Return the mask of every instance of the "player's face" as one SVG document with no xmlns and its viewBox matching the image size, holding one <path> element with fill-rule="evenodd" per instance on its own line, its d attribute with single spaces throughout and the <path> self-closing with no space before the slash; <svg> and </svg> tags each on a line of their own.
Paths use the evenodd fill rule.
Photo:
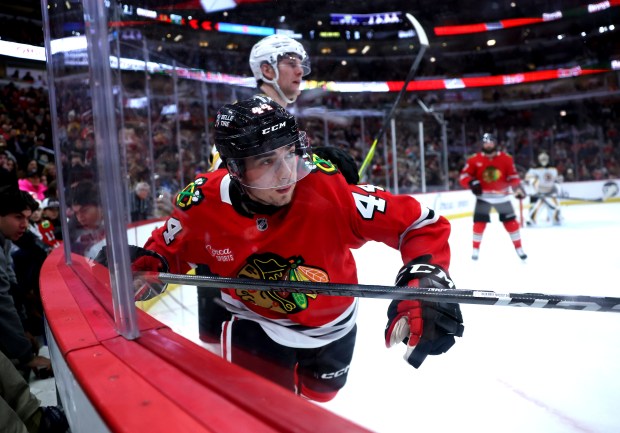
<svg viewBox="0 0 620 433">
<path fill-rule="evenodd" d="M 298 167 L 299 158 L 295 151 L 295 144 L 291 144 L 254 157 L 246 158 L 244 162 L 244 172 L 241 182 L 246 186 L 246 190 L 253 200 L 263 203 L 278 206 L 282 206 L 289 203 L 291 199 L 297 179 Z"/>
<path fill-rule="evenodd" d="M 309 152 L 300 157 L 296 148 L 297 142 L 275 149 L 259 155 L 243 158 L 238 160 L 234 159 L 229 166 L 232 174 L 238 178 L 241 184 L 247 187 L 257 189 L 279 189 L 292 184 L 303 178 L 311 171 L 312 167 L 305 162 L 311 159 Z M 235 171 L 233 166 L 242 166 L 244 169 Z"/>
<path fill-rule="evenodd" d="M 0 216 L 0 230 L 6 238 L 12 241 L 18 240 L 25 232 L 28 226 L 28 222 L 32 212 L 28 209 L 18 213 L 12 213 L 5 216 Z"/>
<path fill-rule="evenodd" d="M 492 153 L 495 151 L 496 147 L 496 145 L 494 141 L 484 141 L 482 144 L 482 148 L 485 153 Z"/>
<path fill-rule="evenodd" d="M 276 206 L 285 206 L 291 202 L 296 184 L 292 184 L 286 187 L 275 189 L 264 189 L 246 188 L 247 193 L 252 200 L 264 204 Z"/>
<path fill-rule="evenodd" d="M 293 100 L 297 98 L 301 92 L 300 87 L 304 70 L 302 66 L 302 61 L 297 56 L 291 55 L 285 55 L 278 63 L 278 68 L 279 74 L 278 85 L 286 97 Z"/>
</svg>

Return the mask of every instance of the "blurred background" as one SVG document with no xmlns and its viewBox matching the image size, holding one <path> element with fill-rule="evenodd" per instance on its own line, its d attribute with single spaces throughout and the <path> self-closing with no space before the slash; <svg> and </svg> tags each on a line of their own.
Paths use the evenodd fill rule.
<svg viewBox="0 0 620 433">
<path fill-rule="evenodd" d="M 431 41 L 413 82 L 396 111 L 395 150 L 389 131 L 368 173 L 369 182 L 407 193 L 460 188 L 455 180 L 467 154 L 477 151 L 482 132 L 494 132 L 505 149 L 513 155 L 521 172 L 535 163 L 537 154 L 544 149 L 567 181 L 618 177 L 618 116 L 620 52 L 616 28 L 620 9 L 617 1 L 588 4 L 578 1 L 385 1 L 378 5 L 370 1 L 251 1 L 211 2 L 181 1 L 116 2 L 112 12 L 111 34 L 123 59 L 117 94 L 122 99 L 123 139 L 127 144 L 127 181 L 132 188 L 143 180 L 151 186 L 151 198 L 163 191 L 175 191 L 207 166 L 211 137 L 209 126 L 218 107 L 227 102 L 253 93 L 255 84 L 247 60 L 250 49 L 261 37 L 276 32 L 292 36 L 303 44 L 311 59 L 312 73 L 304 78 L 306 91 L 291 108 L 300 118 L 314 145 L 331 145 L 346 149 L 361 163 L 420 48 L 416 34 L 403 14 L 408 11 L 419 20 Z M 52 144 L 40 2 L 26 0 L 16 3 L 3 0 L 0 5 L 0 84 L 3 88 L 2 115 L 3 140 L 17 159 L 17 169 L 23 171 L 35 154 L 43 167 Z M 89 117 L 88 96 L 69 91 L 64 97 L 62 118 L 57 120 L 73 164 L 88 167 L 93 161 L 88 149 L 93 123 Z M 63 18 L 54 35 L 76 41 L 85 34 L 79 1 L 45 2 L 49 11 Z M 55 63 L 65 71 L 83 68 L 87 62 L 84 44 L 57 56 Z M 152 161 L 138 165 L 136 155 L 150 155 L 142 148 L 153 142 Z"/>
</svg>

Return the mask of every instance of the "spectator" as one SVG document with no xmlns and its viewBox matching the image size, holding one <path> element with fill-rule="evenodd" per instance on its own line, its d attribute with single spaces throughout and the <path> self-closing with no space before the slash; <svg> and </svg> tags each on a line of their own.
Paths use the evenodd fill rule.
<svg viewBox="0 0 620 433">
<path fill-rule="evenodd" d="M 17 163 L 16 159 L 12 153 L 7 150 L 3 152 L 5 153 L 6 159 L 4 163 L 4 168 L 7 172 L 11 174 L 12 177 L 17 178 Z"/>
<path fill-rule="evenodd" d="M 18 292 L 19 288 L 10 251 L 13 245 L 13 241 L 19 240 L 27 231 L 29 215 L 37 208 L 37 204 L 30 194 L 18 190 L 12 185 L 3 185 L 0 194 L 0 332 L 0 349 L 10 360 L 15 360 L 19 368 L 25 371 L 35 368 L 51 369 L 51 364 L 48 358 L 37 356 L 38 344 L 34 338 L 26 333 L 19 313 L 16 308 L 11 292 Z"/>
<path fill-rule="evenodd" d="M 3 149 L 1 150 L 0 151 L 0 168 L 5 169 L 6 162 L 8 158 L 7 155 L 6 151 Z"/>
<path fill-rule="evenodd" d="M 91 180 L 86 180 L 78 183 L 71 189 L 70 196 L 71 209 L 73 214 L 69 222 L 69 232 L 71 239 L 71 246 L 74 253 L 85 255 L 93 258 L 101 247 L 100 243 L 105 239 L 105 233 L 103 225 L 103 217 L 99 194 L 95 184 Z"/>
<path fill-rule="evenodd" d="M 46 185 L 49 187 L 50 184 L 56 180 L 57 176 L 57 171 L 56 164 L 53 162 L 48 162 L 44 167 L 42 172 L 42 176 L 44 176 L 46 180 Z"/>
<path fill-rule="evenodd" d="M 142 221 L 153 217 L 153 201 L 150 193 L 151 189 L 148 183 L 144 182 L 138 182 L 135 187 L 130 201 L 131 211 L 131 222 Z"/>
<path fill-rule="evenodd" d="M 54 238 L 58 241 L 62 240 L 61 220 L 60 213 L 60 202 L 54 197 L 49 197 L 44 199 L 41 206 L 43 211 L 42 215 L 43 219 L 49 222 L 53 228 Z"/>
<path fill-rule="evenodd" d="M 41 403 L 31 391 L 28 384 L 8 358 L 0 352 L 0 431 L 9 432 L 64 433 L 69 427 L 66 417 L 62 409 L 56 406 L 42 407 Z"/>
<path fill-rule="evenodd" d="M 42 201 L 45 197 L 45 192 L 47 188 L 41 181 L 40 174 L 38 169 L 30 169 L 24 179 L 19 179 L 18 184 L 20 190 L 25 191 L 32 194 L 37 200 Z"/>
</svg>

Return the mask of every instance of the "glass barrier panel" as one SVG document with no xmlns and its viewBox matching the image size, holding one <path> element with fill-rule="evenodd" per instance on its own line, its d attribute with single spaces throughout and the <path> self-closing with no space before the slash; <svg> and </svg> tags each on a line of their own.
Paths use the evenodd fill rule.
<svg viewBox="0 0 620 433">
<path fill-rule="evenodd" d="M 561 431 L 567 425 L 589 431 L 615 431 L 619 426 L 610 402 L 619 400 L 618 350 L 607 333 L 620 330 L 613 313 L 594 312 L 596 305 L 573 301 L 571 295 L 615 297 L 619 268 L 610 254 L 588 256 L 604 250 L 603 239 L 620 239 L 617 113 L 620 99 L 617 70 L 576 68 L 584 53 L 567 54 L 562 61 L 536 64 L 506 57 L 524 37 L 502 28 L 510 48 L 492 49 L 486 34 L 440 35 L 442 25 L 458 19 L 435 10 L 416 14 L 431 44 L 393 116 L 386 118 L 424 40 L 404 10 L 387 14 L 380 2 L 346 7 L 334 2 L 240 2 L 226 10 L 204 11 L 201 3 L 85 1 L 70 10 L 49 6 L 51 99 L 68 257 L 78 255 L 102 261 L 119 272 L 109 284 L 114 290 L 115 306 L 134 305 L 198 345 L 376 432 L 474 429 L 478 431 Z M 479 202 L 461 176 L 469 157 L 480 152 L 487 132 L 523 181 L 544 150 L 557 168 L 561 190 L 517 200 L 508 188 Z M 448 286 L 473 292 L 455 302 L 448 297 L 394 304 L 388 298 L 320 285 L 325 282 L 394 288 L 395 281 L 406 287 L 409 277 L 436 294 Z M 199 284 L 164 284 L 160 272 L 184 276 L 230 278 L 247 283 L 265 279 L 264 287 L 209 287 Z M 537 39 L 546 45 L 566 23 L 540 23 Z M 479 177 L 489 185 L 508 176 L 491 162 Z M 121 308 L 116 311 L 119 327 L 132 339 L 131 314 Z M 401 343 L 417 325 L 423 337 L 416 350 Z M 418 355 L 435 342 L 418 370 L 402 356 Z M 96 30 L 86 38 L 84 19 L 95 13 Z M 295 292 L 289 287 L 300 282 L 316 287 L 316 293 Z M 483 11 L 477 20 L 499 23 L 498 12 Z M 460 320 L 459 303 L 466 332 L 450 346 Z M 337 177 L 335 168 L 362 176 L 359 181 Z M 496 293 L 495 305 L 475 305 L 486 294 Z M 215 169 L 217 143 L 227 163 Z M 248 182 L 273 176 L 269 187 Z M 522 301 L 511 294 L 535 293 Z M 596 31 L 598 27 L 585 20 L 579 24 Z M 395 344 L 387 350 L 385 333 Z M 445 318 L 452 330 L 440 328 Z"/>
</svg>

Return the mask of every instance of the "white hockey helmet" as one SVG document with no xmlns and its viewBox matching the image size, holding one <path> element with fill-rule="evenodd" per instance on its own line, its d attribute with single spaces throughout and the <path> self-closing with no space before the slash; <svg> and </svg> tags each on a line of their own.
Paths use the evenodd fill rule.
<svg viewBox="0 0 620 433">
<path fill-rule="evenodd" d="M 484 133 L 482 138 L 482 142 L 485 143 L 490 142 L 497 143 L 497 141 L 495 137 L 492 133 Z"/>
<path fill-rule="evenodd" d="M 547 153 L 543 152 L 538 155 L 538 160 L 540 164 L 544 167 L 546 167 L 549 163 L 549 156 Z"/>
<path fill-rule="evenodd" d="M 292 99 L 286 96 L 278 84 L 279 76 L 278 62 L 286 56 L 293 56 L 301 60 L 302 76 L 307 76 L 310 72 L 310 64 L 308 55 L 301 44 L 290 37 L 278 34 L 273 34 L 262 39 L 254 45 L 250 53 L 249 64 L 255 78 L 271 85 L 282 99 L 289 104 L 295 102 L 296 97 Z M 266 78 L 262 72 L 261 67 L 262 64 L 269 64 L 273 69 L 275 74 L 273 79 Z"/>
<path fill-rule="evenodd" d="M 255 44 L 251 51 L 249 59 L 249 64 L 254 76 L 258 80 L 271 81 L 265 78 L 261 70 L 261 65 L 266 63 L 272 66 L 277 73 L 277 65 L 279 58 L 287 54 L 292 54 L 298 56 L 302 63 L 303 76 L 310 74 L 310 65 L 309 58 L 305 50 L 301 44 L 295 40 L 287 36 L 279 34 L 273 34 L 262 39 Z"/>
</svg>

